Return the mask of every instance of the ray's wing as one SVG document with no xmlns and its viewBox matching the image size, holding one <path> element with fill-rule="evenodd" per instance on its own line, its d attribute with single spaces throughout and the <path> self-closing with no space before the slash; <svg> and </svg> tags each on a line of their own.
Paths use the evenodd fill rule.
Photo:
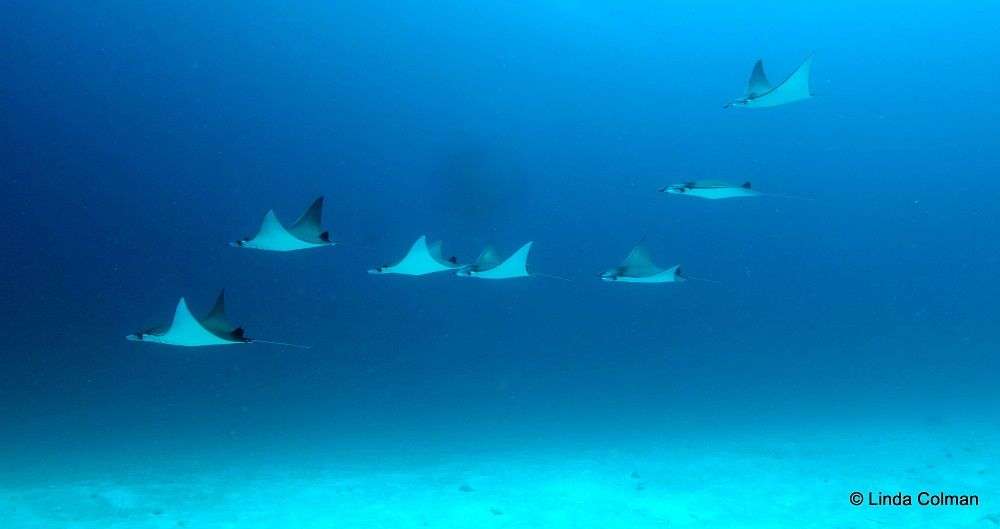
<svg viewBox="0 0 1000 529">
<path fill-rule="evenodd" d="M 477 258 L 475 261 L 475 266 L 481 270 L 492 268 L 500 264 L 501 261 L 495 250 L 492 246 L 487 246 Z"/>
<path fill-rule="evenodd" d="M 812 57 L 810 56 L 788 78 L 779 85 L 776 89 L 791 94 L 791 95 L 805 98 L 811 96 L 810 84 Z"/>
<path fill-rule="evenodd" d="M 321 225 L 324 197 L 318 197 L 310 206 L 295 222 L 288 230 L 289 233 L 300 239 L 310 242 L 325 242 L 322 237 L 324 231 Z"/>
<path fill-rule="evenodd" d="M 404 267 L 414 265 L 426 260 L 429 257 L 433 258 L 431 252 L 426 240 L 426 236 L 422 235 L 413 243 L 402 259 L 393 264 L 389 267 Z"/>
<path fill-rule="evenodd" d="M 645 276 L 658 273 L 664 270 L 655 265 L 648 250 L 644 245 L 640 244 L 635 246 L 623 262 L 621 266 L 624 270 L 625 274 L 631 276 Z"/>
<path fill-rule="evenodd" d="M 443 242 L 441 241 L 436 241 L 427 247 L 427 251 L 432 259 L 442 265 L 448 267 L 454 267 L 458 266 L 458 262 L 454 262 L 454 258 L 449 259 L 445 259 L 442 252 Z"/>
<path fill-rule="evenodd" d="M 515 272 L 526 276 L 530 275 L 527 268 L 527 262 L 529 254 L 533 244 L 533 241 L 529 241 L 523 245 L 510 257 L 503 264 L 510 267 L 511 272 Z"/>
<path fill-rule="evenodd" d="M 527 242 L 516 251 L 509 257 L 501 263 L 491 268 L 481 270 L 477 273 L 477 277 L 489 279 L 502 279 L 520 277 L 526 277 L 530 275 L 527 269 L 527 261 L 533 242 Z"/>
<path fill-rule="evenodd" d="M 257 233 L 253 238 L 270 239 L 268 238 L 286 236 L 287 231 L 278 219 L 273 209 L 272 208 L 265 216 Z"/>
<path fill-rule="evenodd" d="M 221 335 L 203 325 L 191 312 L 183 298 L 181 298 L 177 305 L 173 319 L 167 331 L 160 335 L 168 343 L 175 345 L 193 346 L 218 345 L 242 341 L 230 334 Z"/>
<path fill-rule="evenodd" d="M 181 298 L 176 306 L 174 316 L 166 332 L 186 331 L 190 328 L 200 328 L 201 325 L 191 312 L 184 298 Z"/>
<path fill-rule="evenodd" d="M 698 189 L 707 189 L 728 188 L 737 187 L 734 183 L 718 180 L 699 180 L 690 183 L 690 187 Z"/>
<path fill-rule="evenodd" d="M 765 107 L 776 106 L 808 99 L 811 97 L 810 81 L 812 57 L 809 57 L 784 81 L 778 85 L 769 92 L 757 98 L 755 102 L 758 106 Z"/>
<path fill-rule="evenodd" d="M 401 259 L 391 266 L 399 266 L 409 261 L 422 258 L 429 251 L 427 245 L 426 236 L 422 235 L 413 243 L 405 255 Z"/>
<path fill-rule="evenodd" d="M 748 82 L 748 87 L 746 97 L 749 98 L 757 97 L 766 93 L 772 89 L 771 85 L 766 77 L 763 66 L 762 60 L 758 60 L 753 69 Z"/>
<path fill-rule="evenodd" d="M 424 235 L 416 240 L 402 259 L 395 263 L 385 267 L 387 272 L 408 275 L 423 275 L 458 268 L 459 264 L 444 260 L 441 256 L 441 242 L 429 246 Z"/>
<path fill-rule="evenodd" d="M 201 325 L 213 333 L 225 338 L 230 338 L 237 327 L 233 325 L 227 320 L 225 312 L 225 290 L 221 290 L 213 307 L 205 317 L 200 321 Z"/>
<path fill-rule="evenodd" d="M 427 246 L 427 251 L 430 256 L 435 260 L 439 262 L 443 262 L 443 242 L 439 240 L 432 243 Z"/>
</svg>

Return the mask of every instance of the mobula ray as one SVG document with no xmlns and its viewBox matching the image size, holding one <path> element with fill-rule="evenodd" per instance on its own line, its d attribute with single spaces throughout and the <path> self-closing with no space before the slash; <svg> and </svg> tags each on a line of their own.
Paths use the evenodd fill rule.
<svg viewBox="0 0 1000 529">
<path fill-rule="evenodd" d="M 405 256 L 394 264 L 386 264 L 369 270 L 369 274 L 395 274 L 417 276 L 457 269 L 461 267 L 454 256 L 444 260 L 441 250 L 442 243 L 438 241 L 428 246 L 426 236 L 420 236 L 413 244 Z"/>
<path fill-rule="evenodd" d="M 183 297 L 178 302 L 171 322 L 167 325 L 150 328 L 125 336 L 127 340 L 178 346 L 191 347 L 222 345 L 245 344 L 258 342 L 304 348 L 309 347 L 250 338 L 246 336 L 243 328 L 230 324 L 225 313 L 225 291 L 221 290 L 213 307 L 203 318 L 198 318 L 193 315 Z"/>
<path fill-rule="evenodd" d="M 277 217 L 273 209 L 267 213 L 257 233 L 253 236 L 235 241 L 231 245 L 237 247 L 261 250 L 283 252 L 330 246 L 336 244 L 330 240 L 329 232 L 324 230 L 321 225 L 323 197 L 319 197 L 311 205 L 292 225 L 286 228 Z"/>
<path fill-rule="evenodd" d="M 762 60 L 758 60 L 752 71 L 745 96 L 736 99 L 725 105 L 725 107 L 762 108 L 779 106 L 811 98 L 810 81 L 812 58 L 810 55 L 786 80 L 776 86 L 772 87 L 764 72 Z"/>
<path fill-rule="evenodd" d="M 616 282 L 643 283 L 658 283 L 681 282 L 687 279 L 683 274 L 679 265 L 664 269 L 656 265 L 653 261 L 648 250 L 641 243 L 636 245 L 620 265 L 601 274 L 601 279 L 605 281 Z"/>
</svg>

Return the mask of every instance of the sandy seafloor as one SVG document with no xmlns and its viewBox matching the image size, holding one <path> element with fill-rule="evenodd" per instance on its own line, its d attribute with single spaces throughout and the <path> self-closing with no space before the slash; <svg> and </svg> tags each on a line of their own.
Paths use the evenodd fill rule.
<svg viewBox="0 0 1000 529">
<path fill-rule="evenodd" d="M 420 456 L 367 450 L 327 458 L 311 455 L 298 462 L 293 454 L 265 463 L 213 457 L 195 465 L 157 461 L 129 464 L 127 472 L 80 471 L 64 478 L 58 475 L 7 477 L 0 491 L 0 528 L 489 528 L 828 528 L 935 528 L 1000 527 L 1000 479 L 997 466 L 1000 431 L 995 425 L 930 425 L 910 430 L 877 427 L 799 430 L 782 434 L 766 427 L 722 437 L 717 434 L 659 435 L 639 441 L 523 444 L 523 450 L 423 451 Z M 916 494 L 921 490 L 979 494 L 979 507 L 853 507 L 848 496 L 854 491 Z"/>
</svg>

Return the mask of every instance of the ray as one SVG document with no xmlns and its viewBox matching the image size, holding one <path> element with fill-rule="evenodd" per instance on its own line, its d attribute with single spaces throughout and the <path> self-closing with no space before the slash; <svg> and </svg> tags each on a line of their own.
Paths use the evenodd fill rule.
<svg viewBox="0 0 1000 529">
<path fill-rule="evenodd" d="M 329 232 L 324 230 L 321 225 L 323 202 L 323 197 L 319 197 L 311 205 L 296 221 L 292 226 L 287 228 L 282 224 L 273 210 L 268 211 L 258 231 L 254 236 L 241 239 L 231 243 L 231 246 L 269 251 L 284 252 L 308 249 L 335 245 L 330 239 Z"/>
<path fill-rule="evenodd" d="M 683 195 L 712 200 L 735 198 L 762 197 L 770 197 L 811 201 L 816 200 L 811 197 L 763 192 L 753 189 L 751 182 L 747 181 L 739 185 L 727 182 L 714 180 L 701 180 L 667 185 L 657 190 L 662 193 Z"/>
<path fill-rule="evenodd" d="M 760 60 L 756 63 L 748 83 L 748 88 L 745 96 L 729 103 L 724 107 L 762 108 L 775 107 L 808 99 L 812 97 L 810 82 L 812 59 L 811 55 L 785 80 L 772 88 L 764 73 L 763 64 Z"/>
<path fill-rule="evenodd" d="M 457 275 L 465 277 L 475 277 L 483 279 L 507 279 L 532 276 L 527 269 L 527 261 L 533 242 L 528 242 L 522 246 L 503 262 L 499 262 L 491 248 L 487 248 L 480 257 L 477 262 L 458 271 Z M 482 258 L 486 255 L 486 259 Z"/>
<path fill-rule="evenodd" d="M 709 180 L 692 181 L 665 186 L 658 191 L 667 193 L 690 196 L 713 200 L 733 198 L 741 198 L 758 196 L 762 194 L 751 188 L 751 183 L 735 184 L 721 181 Z"/>
<path fill-rule="evenodd" d="M 310 347 L 282 342 L 246 338 L 243 328 L 230 324 L 225 313 L 225 292 L 223 288 L 219 294 L 213 307 L 204 318 L 198 319 L 190 310 L 185 299 L 181 298 L 176 306 L 173 318 L 169 325 L 151 328 L 126 336 L 126 340 L 186 347 L 196 347 L 256 343 L 263 343 L 308 349 Z"/>
<path fill-rule="evenodd" d="M 608 270 L 601 274 L 601 279 L 605 281 L 614 282 L 641 283 L 657 283 L 680 282 L 685 280 L 679 265 L 664 269 L 655 264 L 645 246 L 641 244 L 635 246 L 622 263 L 617 267 Z"/>
<path fill-rule="evenodd" d="M 245 337 L 241 328 L 232 326 L 227 322 L 224 312 L 224 294 L 220 292 L 215 306 L 203 320 L 196 318 L 190 310 L 184 298 L 180 299 L 175 309 L 173 318 L 169 325 L 138 332 L 128 336 L 127 340 L 190 347 L 239 344 L 252 342 Z"/>
<path fill-rule="evenodd" d="M 441 255 L 441 243 L 437 242 L 431 245 L 427 243 L 426 236 L 420 236 L 413 244 L 405 256 L 394 264 L 383 265 L 369 270 L 369 273 L 378 275 L 393 274 L 419 276 L 461 268 L 455 257 L 444 259 Z"/>
</svg>

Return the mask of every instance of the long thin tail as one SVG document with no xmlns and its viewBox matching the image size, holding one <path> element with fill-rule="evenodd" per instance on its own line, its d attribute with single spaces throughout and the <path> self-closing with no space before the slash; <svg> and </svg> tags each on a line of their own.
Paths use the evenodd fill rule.
<svg viewBox="0 0 1000 529">
<path fill-rule="evenodd" d="M 533 272 L 529 275 L 534 276 L 548 278 L 552 279 L 556 279 L 569 282 L 574 281 L 571 279 L 559 276 L 541 273 Z"/>
<path fill-rule="evenodd" d="M 355 240 L 331 240 L 332 243 L 337 246 L 347 246 L 353 248 L 364 249 L 369 250 L 374 249 L 377 247 L 369 242 L 363 242 Z"/>
<path fill-rule="evenodd" d="M 800 200 L 810 201 L 814 201 L 817 199 L 810 197 L 798 196 L 794 195 L 790 195 L 771 193 L 760 193 L 761 195 L 766 196 L 780 198 Z"/>
<path fill-rule="evenodd" d="M 722 284 L 722 282 L 717 280 L 711 279 L 694 277 L 686 275 L 682 276 L 686 280 L 691 280 L 711 283 L 718 284 Z"/>
<path fill-rule="evenodd" d="M 302 349 L 311 349 L 311 346 L 295 344 L 288 343 L 284 342 L 264 340 L 258 339 L 252 339 L 250 343 L 260 343 L 274 345 L 290 347 Z"/>
</svg>

